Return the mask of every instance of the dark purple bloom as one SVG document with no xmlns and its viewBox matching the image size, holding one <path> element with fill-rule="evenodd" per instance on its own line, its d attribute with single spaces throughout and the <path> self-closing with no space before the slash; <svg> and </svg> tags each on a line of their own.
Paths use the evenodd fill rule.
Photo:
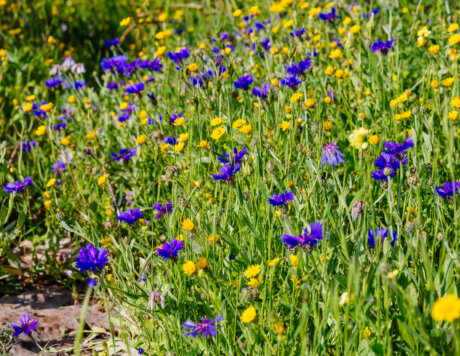
<svg viewBox="0 0 460 356">
<path fill-rule="evenodd" d="M 166 204 L 162 206 L 162 205 L 156 202 L 153 204 L 153 208 L 156 212 L 156 219 L 159 219 L 168 214 L 172 212 L 172 202 L 170 199 L 169 202 Z"/>
<path fill-rule="evenodd" d="M 118 155 L 112 152 L 111 155 L 116 161 L 125 160 L 123 161 L 127 162 L 137 153 L 136 148 L 132 148 L 130 149 L 120 149 Z"/>
<path fill-rule="evenodd" d="M 383 242 L 388 236 L 388 230 L 384 229 L 377 229 L 373 230 L 372 229 L 368 230 L 368 245 L 371 249 L 375 248 L 376 242 L 376 238 L 378 244 L 380 240 L 383 244 Z M 393 240 L 389 243 L 393 246 L 397 239 L 397 235 L 395 230 L 393 230 Z"/>
<path fill-rule="evenodd" d="M 32 180 L 30 177 L 26 177 L 22 183 L 20 181 L 16 181 L 13 183 L 9 183 L 5 186 L 3 188 L 4 191 L 10 194 L 14 192 L 19 193 L 20 193 L 24 190 L 26 186 L 32 184 Z"/>
<path fill-rule="evenodd" d="M 436 191 L 439 197 L 444 198 L 448 197 L 448 196 L 452 197 L 455 194 L 460 194 L 460 182 L 447 182 L 440 186 L 436 187 Z"/>
<path fill-rule="evenodd" d="M 311 224 L 310 232 L 308 232 L 307 228 L 303 228 L 303 233 L 298 237 L 286 234 L 283 234 L 281 238 L 282 242 L 286 244 L 289 248 L 293 248 L 299 245 L 301 247 L 315 247 L 323 237 L 323 229 L 321 223 L 315 222 Z"/>
<path fill-rule="evenodd" d="M 400 161 L 404 159 L 406 152 L 409 148 L 414 147 L 414 144 L 411 138 L 407 137 L 403 143 L 399 144 L 395 142 L 384 142 L 384 148 L 386 148 L 386 150 L 382 150 L 382 152 L 392 155 Z"/>
<path fill-rule="evenodd" d="M 248 89 L 253 82 L 254 80 L 252 76 L 250 75 L 246 75 L 242 76 L 237 80 L 233 83 L 236 89 L 244 89 L 244 90 Z"/>
<path fill-rule="evenodd" d="M 117 38 L 104 42 L 104 46 L 108 47 L 113 46 L 115 46 L 119 44 L 119 39 L 117 36 Z"/>
<path fill-rule="evenodd" d="M 122 212 L 117 216 L 117 220 L 127 222 L 125 223 L 131 224 L 135 223 L 138 219 L 142 218 L 143 213 L 144 212 L 138 209 L 128 209 L 127 211 L 123 212 Z"/>
<path fill-rule="evenodd" d="M 171 136 L 169 136 L 165 139 L 165 143 L 167 143 L 171 145 L 176 145 L 177 143 L 177 139 L 178 141 L 179 136 L 175 138 Z"/>
<path fill-rule="evenodd" d="M 245 146 L 239 153 L 237 148 L 234 148 L 232 157 L 228 154 L 224 153 L 223 152 L 221 156 L 217 158 L 220 162 L 225 164 L 230 163 L 233 165 L 240 163 L 241 163 L 247 152 L 247 148 Z"/>
<path fill-rule="evenodd" d="M 123 55 L 118 55 L 112 57 L 108 59 L 103 59 L 101 62 L 101 66 L 104 71 L 105 72 L 109 71 L 113 71 L 117 73 L 118 74 L 120 74 L 127 69 L 128 69 L 128 64 L 127 57 Z"/>
<path fill-rule="evenodd" d="M 216 180 L 230 181 L 232 180 L 234 175 L 240 170 L 241 166 L 240 164 L 234 165 L 236 166 L 228 164 L 221 167 L 221 173 L 212 175 L 213 179 Z"/>
<path fill-rule="evenodd" d="M 288 201 L 290 201 L 294 199 L 294 195 L 293 192 L 289 192 L 287 191 L 284 193 L 282 193 L 278 195 L 274 193 L 272 197 L 268 199 L 269 203 L 274 206 L 279 206 L 283 205 L 286 206 Z"/>
<path fill-rule="evenodd" d="M 29 335 L 35 328 L 37 324 L 37 320 L 34 318 L 31 322 L 30 318 L 31 319 L 29 315 L 27 314 L 23 314 L 20 318 L 20 324 L 18 325 L 12 322 L 12 326 L 14 331 L 14 337 L 18 338 L 22 332 L 26 335 Z"/>
<path fill-rule="evenodd" d="M 22 142 L 21 147 L 23 152 L 25 153 L 29 152 L 32 148 L 36 146 L 36 142 L 35 140 L 31 141 L 27 140 L 27 141 Z"/>
<path fill-rule="evenodd" d="M 60 176 L 61 172 L 66 171 L 66 163 L 63 162 L 59 160 L 57 160 L 55 165 L 52 168 L 53 171 L 59 176 Z"/>
<path fill-rule="evenodd" d="M 264 100 L 268 98 L 268 97 L 271 92 L 275 92 L 274 88 L 268 83 L 264 83 L 260 86 L 262 87 L 257 87 L 253 88 L 252 92 L 254 96 L 259 97 Z"/>
<path fill-rule="evenodd" d="M 109 82 L 111 83 L 108 83 L 106 87 L 108 88 L 106 89 L 112 90 L 116 90 L 118 88 L 118 84 L 114 82 Z"/>
<path fill-rule="evenodd" d="M 98 282 L 96 278 L 94 278 L 88 277 L 87 280 L 87 285 L 94 288 L 95 287 L 98 285 Z"/>
<path fill-rule="evenodd" d="M 156 249 L 158 253 L 164 260 L 171 259 L 177 257 L 178 253 L 183 247 L 183 242 L 179 240 L 173 239 L 168 243 L 164 243 L 161 247 Z"/>
<path fill-rule="evenodd" d="M 395 39 L 393 37 L 391 40 L 384 42 L 386 41 L 381 41 L 379 40 L 375 41 L 371 48 L 373 53 L 379 51 L 384 54 L 387 54 L 389 50 L 393 49 Z"/>
<path fill-rule="evenodd" d="M 339 18 L 341 17 L 336 15 L 336 10 L 333 6 L 330 13 L 322 13 L 317 16 L 323 21 L 332 22 L 337 18 Z"/>
<path fill-rule="evenodd" d="M 138 353 L 139 355 L 143 354 L 144 350 L 140 347 L 138 349 Z"/>
<path fill-rule="evenodd" d="M 138 82 L 140 83 L 135 83 L 131 85 L 127 86 L 126 91 L 130 94 L 139 94 L 144 90 L 145 84 L 142 82 Z"/>
<path fill-rule="evenodd" d="M 345 162 L 344 157 L 344 155 L 339 151 L 339 147 L 337 146 L 335 142 L 330 142 L 330 143 L 324 146 L 323 150 L 322 159 L 321 161 L 322 165 L 327 165 L 328 162 L 330 166 L 333 166 Z"/>
<path fill-rule="evenodd" d="M 368 19 L 372 17 L 373 16 L 377 15 L 379 13 L 379 9 L 378 8 L 374 8 L 370 13 L 363 13 L 363 17 L 364 19 Z"/>
<path fill-rule="evenodd" d="M 371 175 L 374 180 L 386 180 L 389 178 L 393 178 L 396 174 L 397 170 L 406 164 L 408 160 L 406 156 L 400 161 L 393 156 L 389 154 L 384 153 L 375 159 L 374 164 L 378 169 L 378 170 L 372 172 Z"/>
<path fill-rule="evenodd" d="M 99 249 L 92 244 L 90 244 L 85 248 L 81 248 L 78 256 L 76 260 L 76 266 L 80 271 L 85 272 L 89 271 L 94 273 L 99 272 L 104 269 L 108 262 L 108 254 L 107 250 L 103 247 L 99 248 Z"/>
<path fill-rule="evenodd" d="M 187 330 L 191 330 L 184 334 L 185 337 L 191 336 L 194 338 L 196 338 L 198 334 L 201 334 L 203 338 L 207 338 L 211 336 L 216 336 L 218 332 L 217 332 L 216 328 L 213 324 L 219 321 L 224 320 L 223 315 L 219 315 L 217 318 L 211 319 L 202 318 L 202 322 L 197 324 L 192 322 L 193 321 L 188 320 L 181 325 Z"/>
</svg>

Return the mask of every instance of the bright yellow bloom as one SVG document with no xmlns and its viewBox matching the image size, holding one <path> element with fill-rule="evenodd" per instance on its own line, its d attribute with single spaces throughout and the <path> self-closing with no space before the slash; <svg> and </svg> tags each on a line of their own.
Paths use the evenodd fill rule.
<svg viewBox="0 0 460 356">
<path fill-rule="evenodd" d="M 239 119 L 234 122 L 232 127 L 236 129 L 244 125 L 245 123 L 246 125 L 246 120 L 244 119 Z"/>
<path fill-rule="evenodd" d="M 198 71 L 198 65 L 196 63 L 192 63 L 190 64 L 189 64 L 187 68 L 188 68 L 189 71 L 194 73 Z"/>
<path fill-rule="evenodd" d="M 249 282 L 246 284 L 250 287 L 255 287 L 259 285 L 262 281 L 262 276 L 260 275 L 256 278 L 250 278 Z"/>
<path fill-rule="evenodd" d="M 441 84 L 445 87 L 451 87 L 454 82 L 455 82 L 455 78 L 453 77 L 449 77 L 441 81 Z"/>
<path fill-rule="evenodd" d="M 99 186 L 103 186 L 106 182 L 106 177 L 104 176 L 100 176 L 97 180 L 97 182 Z"/>
<path fill-rule="evenodd" d="M 158 19 L 159 22 L 165 22 L 167 20 L 168 14 L 165 12 L 163 12 L 159 14 Z"/>
<path fill-rule="evenodd" d="M 205 140 L 201 140 L 199 144 L 196 146 L 203 149 L 206 149 L 208 144 L 209 143 Z"/>
<path fill-rule="evenodd" d="M 252 126 L 249 124 L 243 126 L 238 130 L 241 132 L 247 135 L 249 135 L 250 134 L 252 130 Z"/>
<path fill-rule="evenodd" d="M 448 28 L 447 31 L 448 33 L 457 31 L 458 27 L 459 29 L 459 24 L 457 23 L 453 23 L 455 24 L 451 24 Z"/>
<path fill-rule="evenodd" d="M 202 258 L 200 257 L 197 263 L 198 267 L 202 269 L 206 269 L 208 267 L 208 263 L 206 258 Z"/>
<path fill-rule="evenodd" d="M 448 294 L 442 298 L 439 298 L 434 304 L 431 313 L 432 318 L 439 322 L 444 321 L 452 322 L 460 317 L 460 299 L 452 294 Z"/>
<path fill-rule="evenodd" d="M 370 144 L 377 145 L 379 143 L 379 139 L 377 135 L 372 135 L 368 138 L 370 139 L 368 140 Z"/>
<path fill-rule="evenodd" d="M 252 278 L 257 276 L 261 271 L 260 265 L 252 265 L 245 270 L 244 275 L 247 278 Z"/>
<path fill-rule="evenodd" d="M 23 111 L 26 112 L 31 112 L 33 110 L 33 106 L 32 103 L 26 103 L 22 108 Z"/>
<path fill-rule="evenodd" d="M 361 27 L 359 27 L 361 26 L 357 24 L 357 25 L 352 26 L 349 31 L 350 31 L 350 33 L 354 35 L 358 33 L 359 33 Z"/>
<path fill-rule="evenodd" d="M 136 138 L 136 143 L 140 144 L 144 144 L 146 141 L 146 136 L 142 134 L 140 135 Z"/>
<path fill-rule="evenodd" d="M 219 127 L 215 129 L 214 129 L 211 135 L 211 138 L 217 141 L 218 140 L 226 134 L 226 131 L 224 127 Z"/>
<path fill-rule="evenodd" d="M 246 309 L 241 316 L 241 322 L 246 323 L 250 323 L 256 319 L 257 314 L 256 309 L 252 306 Z"/>
<path fill-rule="evenodd" d="M 62 138 L 60 142 L 62 145 L 67 146 L 70 144 L 70 136 L 65 136 L 67 137 Z"/>
<path fill-rule="evenodd" d="M 287 333 L 286 332 L 285 326 L 283 322 L 279 322 L 274 324 L 275 331 L 278 335 L 282 335 Z"/>
<path fill-rule="evenodd" d="M 430 86 L 435 89 L 439 88 L 439 82 L 435 79 L 431 81 Z"/>
<path fill-rule="evenodd" d="M 363 331 L 363 336 L 366 340 L 367 339 L 371 336 L 371 332 L 369 328 L 366 326 Z"/>
<path fill-rule="evenodd" d="M 301 93 L 296 93 L 292 94 L 292 95 L 290 99 L 291 102 L 296 102 L 304 95 Z"/>
<path fill-rule="evenodd" d="M 52 104 L 51 102 L 40 106 L 40 109 L 46 112 L 50 112 L 53 106 L 53 102 Z"/>
<path fill-rule="evenodd" d="M 289 19 L 291 20 L 288 20 L 283 23 L 283 27 L 285 28 L 289 28 L 293 26 L 294 19 L 293 21 L 293 19 Z"/>
<path fill-rule="evenodd" d="M 166 51 L 166 46 L 160 46 L 155 52 L 155 56 L 161 59 Z"/>
<path fill-rule="evenodd" d="M 237 9 L 233 12 L 233 16 L 236 17 L 240 17 L 243 13 L 243 11 L 239 9 Z"/>
<path fill-rule="evenodd" d="M 220 117 L 219 117 L 212 119 L 210 125 L 213 126 L 217 126 L 222 124 L 224 118 Z"/>
<path fill-rule="evenodd" d="M 454 97 L 454 98 L 451 103 L 451 105 L 452 105 L 457 108 L 460 108 L 460 97 Z"/>
<path fill-rule="evenodd" d="M 349 136 L 350 145 L 355 148 L 358 149 L 366 149 L 368 145 L 368 143 L 366 140 L 368 133 L 369 135 L 369 130 L 365 129 L 363 127 L 353 131 Z"/>
<path fill-rule="evenodd" d="M 196 267 L 195 263 L 192 261 L 188 260 L 182 267 L 183 270 L 186 274 L 191 275 L 195 273 L 197 268 Z"/>
<path fill-rule="evenodd" d="M 457 110 L 454 110 L 448 113 L 448 118 L 453 121 L 456 121 L 458 117 L 459 114 Z"/>
<path fill-rule="evenodd" d="M 335 69 L 335 67 L 329 65 L 325 68 L 324 73 L 324 74 L 328 75 L 332 75 L 334 73 Z"/>
<path fill-rule="evenodd" d="M 184 148 L 185 144 L 184 142 L 178 142 L 174 147 L 174 152 L 182 152 Z"/>
<path fill-rule="evenodd" d="M 220 240 L 220 235 L 216 234 L 210 234 L 208 237 L 208 241 L 211 243 L 218 243 Z"/>
<path fill-rule="evenodd" d="M 50 187 L 54 185 L 56 181 L 56 179 L 54 178 L 51 179 L 50 178 L 46 185 L 46 187 Z"/>
<path fill-rule="evenodd" d="M 29 101 L 34 101 L 36 96 L 34 95 L 30 95 L 26 97 L 26 100 Z"/>
<path fill-rule="evenodd" d="M 329 58 L 334 59 L 340 58 L 342 54 L 341 50 L 340 49 L 336 49 L 330 52 L 332 53 L 329 54 Z"/>
<path fill-rule="evenodd" d="M 316 103 L 314 99 L 313 98 L 309 98 L 305 101 L 305 105 L 309 108 L 310 108 L 314 107 Z"/>
<path fill-rule="evenodd" d="M 259 7 L 257 5 L 255 6 L 251 6 L 253 7 L 249 8 L 248 13 L 253 15 L 256 16 L 261 14 Z"/>
<path fill-rule="evenodd" d="M 290 122 L 285 121 L 282 121 L 281 125 L 280 123 L 280 127 L 284 133 L 290 126 Z"/>
<path fill-rule="evenodd" d="M 270 267 L 274 267 L 277 263 L 277 262 L 281 260 L 281 258 L 275 258 L 269 261 L 267 261 L 268 266 Z M 283 263 L 282 261 L 281 263 Z"/>
<path fill-rule="evenodd" d="M 76 98 L 72 95 L 71 94 L 68 98 L 68 102 L 73 104 L 74 103 L 76 102 Z"/>
<path fill-rule="evenodd" d="M 188 218 L 183 221 L 182 222 L 181 227 L 182 225 L 182 229 L 189 231 L 193 231 L 195 227 L 193 221 L 190 219 Z"/>
<path fill-rule="evenodd" d="M 433 45 L 428 48 L 429 52 L 435 55 L 437 55 L 439 51 L 440 48 L 439 45 Z"/>
<path fill-rule="evenodd" d="M 449 42 L 450 46 L 456 45 L 456 44 L 460 43 L 460 34 L 457 33 L 453 35 L 449 38 Z"/>
<path fill-rule="evenodd" d="M 121 26 L 123 27 L 129 25 L 131 20 L 131 18 L 129 17 L 124 18 L 120 23 L 120 27 Z"/>
<path fill-rule="evenodd" d="M 290 255 L 289 257 L 291 264 L 295 267 L 297 266 L 298 262 L 298 256 L 294 255 Z"/>
<path fill-rule="evenodd" d="M 46 127 L 43 125 L 41 126 L 39 126 L 35 132 L 36 135 L 39 136 L 45 135 L 46 131 Z"/>
<path fill-rule="evenodd" d="M 44 205 L 45 209 L 49 209 L 51 205 L 52 201 L 50 200 L 46 200 L 45 202 L 44 200 Z"/>
</svg>

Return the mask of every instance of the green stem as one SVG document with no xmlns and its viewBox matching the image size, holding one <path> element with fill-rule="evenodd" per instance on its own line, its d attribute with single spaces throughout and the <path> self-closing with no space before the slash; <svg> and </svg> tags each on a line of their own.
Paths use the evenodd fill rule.
<svg viewBox="0 0 460 356">
<path fill-rule="evenodd" d="M 74 349 L 74 355 L 76 356 L 80 356 L 81 347 L 80 346 L 81 341 L 84 331 L 86 315 L 89 302 L 92 290 L 92 287 L 88 286 L 88 288 L 86 292 L 84 301 L 82 307 L 80 317 L 80 324 L 78 332 L 75 340 Z"/>
</svg>

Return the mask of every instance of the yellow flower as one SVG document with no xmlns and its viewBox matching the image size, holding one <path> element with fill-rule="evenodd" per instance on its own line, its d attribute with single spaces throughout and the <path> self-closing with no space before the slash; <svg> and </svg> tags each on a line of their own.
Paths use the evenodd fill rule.
<svg viewBox="0 0 460 356">
<path fill-rule="evenodd" d="M 430 35 L 431 34 L 431 30 L 430 32 L 426 26 L 424 27 L 417 32 L 417 36 L 420 37 L 426 37 Z"/>
<path fill-rule="evenodd" d="M 51 102 L 40 106 L 40 109 L 46 112 L 48 112 L 52 109 L 53 105 Z"/>
<path fill-rule="evenodd" d="M 261 14 L 259 7 L 257 5 L 255 6 L 251 6 L 253 7 L 249 8 L 248 13 L 253 15 L 256 16 Z"/>
<path fill-rule="evenodd" d="M 155 56 L 161 59 L 166 51 L 166 46 L 160 46 L 155 52 Z"/>
<path fill-rule="evenodd" d="M 178 142 L 174 147 L 174 152 L 182 152 L 184 148 L 185 144 L 184 142 Z"/>
<path fill-rule="evenodd" d="M 47 183 L 46 187 L 50 187 L 54 185 L 56 181 L 56 179 L 54 178 L 50 179 L 49 180 Z"/>
<path fill-rule="evenodd" d="M 30 95 L 26 97 L 26 101 L 34 101 L 35 99 L 35 95 Z"/>
<path fill-rule="evenodd" d="M 289 257 L 291 264 L 295 267 L 297 266 L 298 262 L 298 257 L 295 255 L 290 255 Z"/>
<path fill-rule="evenodd" d="M 346 78 L 348 76 L 348 72 L 347 69 L 340 69 L 336 71 L 335 76 L 340 79 L 342 78 Z"/>
<path fill-rule="evenodd" d="M 128 17 L 124 18 L 120 23 L 120 26 L 125 26 L 129 25 L 131 20 L 130 17 Z"/>
<path fill-rule="evenodd" d="M 336 49 L 330 52 L 332 53 L 329 54 L 329 58 L 334 59 L 340 58 L 342 54 L 341 50 L 340 49 Z"/>
<path fill-rule="evenodd" d="M 189 231 L 193 231 L 195 227 L 193 221 L 190 219 L 188 218 L 183 221 L 182 222 L 181 227 L 182 225 L 182 229 Z"/>
<path fill-rule="evenodd" d="M 251 134 L 252 128 L 250 124 L 247 125 L 245 125 L 239 129 L 239 131 L 247 135 Z"/>
<path fill-rule="evenodd" d="M 136 143 L 140 144 L 144 144 L 146 141 L 146 136 L 142 134 L 140 135 L 136 138 Z"/>
<path fill-rule="evenodd" d="M 290 101 L 294 103 L 298 101 L 303 95 L 302 93 L 295 93 L 291 96 Z"/>
<path fill-rule="evenodd" d="M 206 149 L 208 144 L 209 143 L 205 140 L 201 140 L 199 144 L 196 146 L 203 149 Z"/>
<path fill-rule="evenodd" d="M 439 51 L 440 48 L 439 45 L 433 45 L 428 48 L 429 52 L 433 54 L 433 55 L 437 55 Z"/>
<path fill-rule="evenodd" d="M 314 107 L 315 105 L 315 100 L 313 98 L 309 98 L 305 101 L 305 105 L 310 108 Z"/>
<path fill-rule="evenodd" d="M 358 149 L 366 149 L 368 145 L 366 141 L 367 135 L 369 134 L 369 130 L 365 129 L 363 127 L 353 131 L 349 136 L 350 145 L 355 148 Z"/>
<path fill-rule="evenodd" d="M 328 75 L 332 75 L 334 73 L 335 69 L 335 67 L 329 65 L 325 68 L 324 73 L 324 74 Z"/>
<path fill-rule="evenodd" d="M 162 154 L 164 154 L 166 150 L 169 146 L 169 145 L 168 143 L 164 143 L 166 144 L 163 144 L 160 146 L 160 150 Z"/>
<path fill-rule="evenodd" d="M 448 33 L 457 31 L 458 27 L 459 29 L 459 24 L 457 23 L 453 23 L 455 24 L 451 24 L 447 29 L 446 32 Z"/>
<path fill-rule="evenodd" d="M 233 16 L 236 17 L 240 17 L 243 13 L 243 11 L 239 9 L 237 9 L 233 12 Z"/>
<path fill-rule="evenodd" d="M 257 314 L 256 309 L 252 306 L 250 307 L 249 307 L 242 313 L 241 318 L 241 322 L 246 323 L 250 323 L 256 319 Z"/>
<path fill-rule="evenodd" d="M 159 14 L 158 19 L 159 22 L 165 22 L 167 20 L 168 14 L 165 12 L 163 12 Z"/>
<path fill-rule="evenodd" d="M 111 216 L 113 214 L 113 210 L 109 208 L 110 209 L 106 209 L 105 213 L 107 216 Z"/>
<path fill-rule="evenodd" d="M 210 234 L 208 237 L 208 241 L 211 243 L 218 243 L 220 240 L 220 235 L 216 234 Z"/>
<path fill-rule="evenodd" d="M 460 317 L 460 299 L 452 294 L 448 294 L 442 298 L 439 298 L 434 304 L 431 313 L 432 318 L 439 322 L 444 321 L 451 322 Z"/>
<path fill-rule="evenodd" d="M 280 27 L 278 24 L 276 27 L 275 25 L 272 29 L 272 31 L 275 35 L 276 34 L 279 32 Z"/>
<path fill-rule="evenodd" d="M 33 110 L 33 106 L 32 103 L 26 103 L 22 108 L 23 111 L 26 112 L 31 112 Z"/>
<path fill-rule="evenodd" d="M 294 19 L 293 21 L 293 19 L 289 19 L 291 20 L 288 20 L 283 23 L 283 27 L 285 28 L 289 28 L 293 26 Z"/>
<path fill-rule="evenodd" d="M 370 144 L 377 145 L 379 143 L 379 139 L 377 135 L 371 135 L 368 140 Z"/>
<path fill-rule="evenodd" d="M 192 64 L 188 65 L 188 67 L 187 67 L 189 71 L 194 73 L 198 71 L 198 65 L 195 63 L 190 63 Z"/>
<path fill-rule="evenodd" d="M 366 340 L 367 339 L 371 336 L 371 332 L 369 328 L 366 326 L 363 331 L 363 336 Z"/>
<path fill-rule="evenodd" d="M 72 95 L 71 94 L 68 98 L 68 102 L 71 103 L 75 103 L 76 101 L 75 97 Z"/>
<path fill-rule="evenodd" d="M 448 118 L 453 121 L 456 121 L 458 117 L 458 111 L 456 110 L 454 110 L 448 113 Z"/>
<path fill-rule="evenodd" d="M 214 129 L 211 135 L 211 138 L 217 141 L 218 140 L 226 134 L 226 131 L 224 127 L 219 127 L 215 129 Z"/>
<path fill-rule="evenodd" d="M 435 89 L 439 88 L 439 82 L 435 79 L 431 81 L 430 86 Z"/>
<path fill-rule="evenodd" d="M 286 332 L 285 326 L 283 322 L 279 322 L 274 324 L 275 331 L 278 335 L 282 335 L 287 333 Z"/>
<path fill-rule="evenodd" d="M 308 13 L 309 16 L 312 17 L 316 17 L 321 13 L 322 9 L 321 7 L 315 7 L 317 8 L 312 8 Z"/>
<path fill-rule="evenodd" d="M 256 277 L 261 271 L 260 265 L 252 265 L 245 270 L 244 275 L 247 279 L 248 278 Z"/>
<path fill-rule="evenodd" d="M 186 142 L 188 139 L 189 134 L 187 133 L 182 133 L 184 134 L 180 134 L 178 139 L 176 140 L 179 142 Z"/>
<path fill-rule="evenodd" d="M 206 269 L 208 267 L 208 263 L 206 258 L 202 258 L 200 257 L 197 263 L 198 267 L 202 269 Z"/>
<path fill-rule="evenodd" d="M 454 97 L 454 98 L 451 103 L 451 105 L 452 105 L 457 108 L 460 108 L 460 97 Z"/>
<path fill-rule="evenodd" d="M 281 258 L 275 258 L 269 261 L 267 261 L 268 266 L 270 267 L 274 267 L 277 263 L 277 262 L 281 260 Z"/>
<path fill-rule="evenodd" d="M 456 45 L 456 44 L 460 43 L 460 33 L 459 35 L 458 33 L 453 35 L 449 38 L 449 42 L 450 46 Z"/>
<path fill-rule="evenodd" d="M 39 136 L 45 135 L 46 131 L 46 127 L 43 125 L 41 126 L 39 126 L 35 132 L 36 135 Z"/>
<path fill-rule="evenodd" d="M 444 87 L 448 87 L 453 86 L 451 85 L 455 82 L 455 78 L 454 77 L 450 77 L 448 78 L 447 78 L 441 81 L 441 83 Z"/>
<path fill-rule="evenodd" d="M 44 205 L 45 209 L 49 209 L 51 205 L 52 201 L 50 200 L 46 200 L 45 202 L 44 200 Z"/>
<path fill-rule="evenodd" d="M 357 25 L 352 26 L 349 31 L 350 31 L 350 33 L 354 35 L 358 33 L 360 30 L 360 25 L 357 24 Z"/>
<path fill-rule="evenodd" d="M 98 185 L 102 187 L 106 182 L 106 177 L 104 176 L 100 176 L 97 180 Z"/>
<path fill-rule="evenodd" d="M 220 117 L 218 117 L 213 119 L 212 118 L 210 125 L 213 126 L 217 126 L 221 124 L 222 124 L 224 118 Z"/>
<path fill-rule="evenodd" d="M 43 194 L 44 197 L 48 199 L 52 198 L 51 197 L 51 194 L 47 191 L 46 190 Z"/>
<path fill-rule="evenodd" d="M 62 138 L 60 142 L 62 145 L 67 146 L 70 144 L 70 136 L 65 136 L 67 137 Z"/>
<path fill-rule="evenodd" d="M 195 263 L 192 261 L 188 260 L 182 267 L 183 270 L 186 274 L 191 275 L 195 273 L 197 268 L 196 267 Z"/>
<path fill-rule="evenodd" d="M 287 130 L 289 128 L 290 124 L 290 123 L 286 121 L 282 121 L 281 125 L 280 123 L 280 128 L 281 128 L 283 132 Z"/>
<path fill-rule="evenodd" d="M 89 132 L 86 136 L 87 139 L 91 140 L 95 139 L 96 135 L 96 131 L 93 131 Z"/>
<path fill-rule="evenodd" d="M 426 38 L 424 37 L 418 37 L 416 45 L 418 47 L 422 47 L 426 45 Z"/>
<path fill-rule="evenodd" d="M 255 287 L 259 285 L 262 281 L 262 276 L 260 275 L 256 278 L 250 278 L 249 282 L 246 284 L 251 287 Z"/>
<path fill-rule="evenodd" d="M 325 131 L 331 131 L 332 127 L 332 121 L 326 120 L 327 121 L 323 121 L 323 127 Z"/>
</svg>

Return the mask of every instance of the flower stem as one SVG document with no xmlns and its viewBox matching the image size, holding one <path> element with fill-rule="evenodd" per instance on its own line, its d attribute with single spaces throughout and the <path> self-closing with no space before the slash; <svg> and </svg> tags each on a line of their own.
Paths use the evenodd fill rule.
<svg viewBox="0 0 460 356">
<path fill-rule="evenodd" d="M 75 340 L 74 349 L 74 355 L 76 356 L 80 356 L 80 349 L 81 351 L 80 345 L 82 337 L 84 332 L 85 320 L 88 306 L 91 294 L 93 288 L 89 286 L 86 292 L 84 301 L 82 307 L 80 317 L 80 324 L 78 332 Z"/>
</svg>

